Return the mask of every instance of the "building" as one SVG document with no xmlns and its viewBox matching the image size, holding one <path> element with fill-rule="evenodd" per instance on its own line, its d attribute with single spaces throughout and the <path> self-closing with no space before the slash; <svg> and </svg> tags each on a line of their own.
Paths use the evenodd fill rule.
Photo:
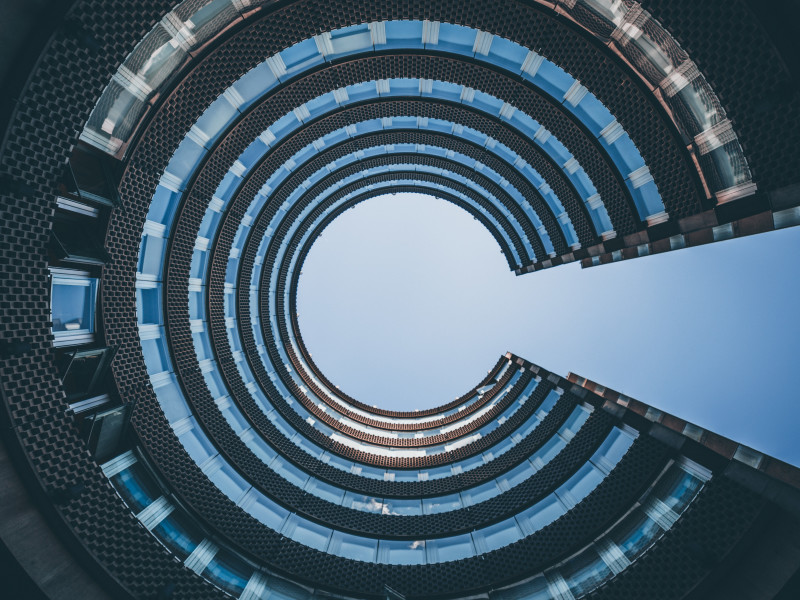
<svg viewBox="0 0 800 600">
<path fill-rule="evenodd" d="M 406 3 L 214 0 L 124 2 L 77 0 L 14 10 L 3 31 L 17 59 L 6 63 L 0 175 L 0 390 L 3 402 L 3 518 L 0 524 L 6 592 L 20 598 L 412 598 L 796 598 L 800 584 L 800 476 L 796 468 L 573 375 L 565 379 L 509 354 L 470 392 L 440 408 L 403 415 L 371 408 L 337 390 L 314 365 L 299 334 L 294 306 L 299 269 L 313 241 L 338 214 L 359 202 L 390 191 L 423 191 L 456 204 L 487 226 L 517 275 L 579 260 L 588 267 L 800 224 L 800 95 L 792 3 L 595 0 Z"/>
</svg>

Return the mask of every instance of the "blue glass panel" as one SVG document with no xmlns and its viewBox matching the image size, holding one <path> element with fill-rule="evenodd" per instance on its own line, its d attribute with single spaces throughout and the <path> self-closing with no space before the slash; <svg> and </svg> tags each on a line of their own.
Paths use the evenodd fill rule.
<svg viewBox="0 0 800 600">
<path fill-rule="evenodd" d="M 655 487 L 652 493 L 656 497 L 660 499 L 675 512 L 679 514 L 687 507 L 702 486 L 702 482 L 697 478 L 689 473 L 679 468 L 672 468 L 661 479 Z"/>
<path fill-rule="evenodd" d="M 144 235 L 140 246 L 138 267 L 137 272 L 144 274 L 150 275 L 160 280 L 162 275 L 163 257 L 165 250 L 166 240 L 150 235 Z"/>
<path fill-rule="evenodd" d="M 607 151 L 618 167 L 624 174 L 632 172 L 639 168 L 645 166 L 644 161 L 633 143 L 627 135 L 623 135 L 612 144 L 607 144 L 604 138 L 599 138 L 601 144 Z"/>
<path fill-rule="evenodd" d="M 256 501 L 247 506 L 247 512 L 260 522 L 277 531 L 280 531 L 283 524 L 289 514 L 287 510 L 260 494 L 256 497 Z"/>
<path fill-rule="evenodd" d="M 434 80 L 432 87 L 432 93 L 428 94 L 428 93 L 422 94 L 425 96 L 431 96 L 455 102 L 460 102 L 460 98 L 462 89 L 463 86 L 453 83 Z"/>
<path fill-rule="evenodd" d="M 561 438 L 554 436 L 547 442 L 536 452 L 536 456 L 540 458 L 545 464 L 554 459 L 561 451 L 566 446 L 566 442 Z"/>
<path fill-rule="evenodd" d="M 501 108 L 504 104 L 503 101 L 495 97 L 480 91 L 476 90 L 473 101 L 469 104 L 491 115 L 499 115 Z"/>
<path fill-rule="evenodd" d="M 566 432 L 576 433 L 589 417 L 589 412 L 580 407 L 576 407 L 559 429 L 559 433 L 563 434 Z"/>
<path fill-rule="evenodd" d="M 273 463 L 269 466 L 285 479 L 296 486 L 302 488 L 306 483 L 310 476 L 284 459 L 285 458 L 279 457 L 272 462 Z"/>
<path fill-rule="evenodd" d="M 268 147 L 261 139 L 256 138 L 245 150 L 238 159 L 240 163 L 249 169 L 253 167 L 256 162 L 267 152 Z"/>
<path fill-rule="evenodd" d="M 147 372 L 151 375 L 170 370 L 170 364 L 165 342 L 162 337 L 154 339 L 141 340 L 142 351 L 147 368 Z"/>
<path fill-rule="evenodd" d="M 374 562 L 377 556 L 378 540 L 374 539 L 351 535 L 340 531 L 334 531 L 327 552 L 353 560 L 368 562 Z"/>
<path fill-rule="evenodd" d="M 195 463 L 202 464 L 212 456 L 216 455 L 217 453 L 213 446 L 203 432 L 198 429 L 198 426 L 195 418 L 191 417 L 193 428 L 179 436 L 179 439 L 189 455 Z"/>
<path fill-rule="evenodd" d="M 559 101 L 563 100 L 566 93 L 575 81 L 573 77 L 546 59 L 541 65 L 533 78 L 533 82 L 549 94 Z M 523 73 L 523 77 L 530 79 L 527 73 Z"/>
<path fill-rule="evenodd" d="M 611 533 L 609 537 L 620 549 L 625 556 L 631 561 L 635 560 L 641 554 L 662 534 L 662 529 L 638 507 L 620 523 Z"/>
<path fill-rule="evenodd" d="M 246 480 L 230 465 L 226 463 L 221 467 L 208 475 L 209 480 L 224 494 L 229 498 L 236 501 L 250 486 Z"/>
<path fill-rule="evenodd" d="M 306 520 L 292 513 L 285 523 L 281 532 L 288 537 L 307 546 L 324 552 L 332 533 L 331 529 Z"/>
<path fill-rule="evenodd" d="M 425 544 L 428 564 L 458 560 L 475 556 L 475 551 L 470 534 L 452 536 L 447 538 L 427 540 Z"/>
<path fill-rule="evenodd" d="M 202 279 L 205 271 L 205 267 L 207 256 L 207 252 L 205 251 L 195 249 L 193 252 L 190 268 L 190 278 Z"/>
<path fill-rule="evenodd" d="M 201 575 L 226 591 L 235 596 L 239 596 L 244 590 L 254 570 L 238 556 L 224 549 L 219 550 Z"/>
<path fill-rule="evenodd" d="M 128 506 L 134 513 L 138 513 L 162 495 L 161 491 L 141 464 L 135 464 L 110 478 L 112 484 Z"/>
<path fill-rule="evenodd" d="M 293 45 L 289 48 L 282 51 L 280 55 L 284 62 L 286 67 L 287 75 L 281 78 L 283 80 L 312 67 L 323 63 L 323 57 L 319 52 L 316 43 L 313 39 L 308 39 Z"/>
<path fill-rule="evenodd" d="M 590 547 L 571 559 L 561 568 L 561 572 L 568 584 L 571 592 L 576 597 L 580 597 L 597 587 L 606 580 L 611 578 L 613 574 L 609 567 L 604 563 L 595 549 Z"/>
<path fill-rule="evenodd" d="M 217 189 L 217 196 L 227 203 L 233 195 L 238 186 L 241 182 L 241 178 L 228 171 Z"/>
<path fill-rule="evenodd" d="M 598 469 L 592 465 L 587 463 L 582 466 L 564 485 L 559 488 L 559 492 L 566 490 L 568 491 L 576 503 L 582 500 L 592 492 L 602 481 L 604 477 L 603 473 Z"/>
<path fill-rule="evenodd" d="M 139 324 L 160 324 L 161 320 L 160 297 L 160 289 L 156 288 L 137 288 L 136 292 L 137 296 L 137 315 Z"/>
<path fill-rule="evenodd" d="M 153 528 L 152 533 L 174 554 L 180 559 L 183 560 L 189 556 L 193 550 L 197 547 L 204 537 L 189 517 L 178 511 L 174 511 Z"/>
<path fill-rule="evenodd" d="M 422 509 L 421 500 L 417 499 L 390 499 L 386 498 L 385 503 L 388 508 L 389 514 L 398 515 L 419 515 L 423 514 Z"/>
<path fill-rule="evenodd" d="M 174 423 L 190 415 L 191 411 L 185 400 L 174 375 L 170 375 L 168 379 L 159 383 L 156 389 L 159 404 L 169 423 Z"/>
<path fill-rule="evenodd" d="M 163 224 L 168 224 L 172 218 L 180 200 L 181 194 L 172 191 L 160 185 L 158 185 L 150 204 L 147 216 L 147 220 Z"/>
<path fill-rule="evenodd" d="M 444 51 L 449 51 L 470 56 L 474 55 L 472 50 L 476 36 L 476 30 L 461 26 L 445 23 L 441 23 L 439 29 L 438 45 L 429 45 L 429 48 Z"/>
<path fill-rule="evenodd" d="M 419 80 L 415 79 L 390 79 L 390 90 L 388 95 L 395 96 L 413 96 L 420 95 L 419 86 Z"/>
<path fill-rule="evenodd" d="M 331 32 L 331 44 L 336 55 L 343 55 L 352 54 L 367 49 L 372 49 L 372 42 L 369 29 L 367 24 L 359 24 L 335 30 Z"/>
<path fill-rule="evenodd" d="M 294 130 L 299 125 L 299 121 L 293 112 L 291 112 L 277 120 L 270 128 L 270 129 L 279 140 L 283 138 Z"/>
<path fill-rule="evenodd" d="M 577 106 L 573 107 L 568 103 L 565 104 L 568 110 L 572 111 L 595 136 L 599 136 L 601 131 L 615 119 L 605 106 L 595 97 L 591 93 L 587 93 Z"/>
<path fill-rule="evenodd" d="M 233 431 L 238 435 L 250 427 L 249 423 L 238 409 L 229 408 L 221 412 Z"/>
<path fill-rule="evenodd" d="M 381 499 L 348 491 L 345 495 L 342 505 L 351 509 L 378 514 L 388 514 L 388 508 Z"/>
<path fill-rule="evenodd" d="M 340 504 L 344 496 L 344 490 L 332 485 L 313 478 L 311 478 L 304 489 L 306 491 L 318 497 L 333 503 Z"/>
<path fill-rule="evenodd" d="M 220 376 L 219 369 L 215 368 L 203 374 L 203 375 L 212 397 L 215 399 L 225 396 L 228 392 L 221 375 Z"/>
<path fill-rule="evenodd" d="M 418 471 L 409 471 L 399 470 L 397 471 L 392 471 L 395 477 L 395 481 L 400 482 L 407 482 L 418 481 Z"/>
<path fill-rule="evenodd" d="M 249 71 L 231 86 L 239 93 L 244 102 L 240 108 L 242 111 L 270 89 L 277 83 L 277 79 L 265 61 Z"/>
<path fill-rule="evenodd" d="M 422 31 L 423 25 L 421 21 L 389 21 L 385 23 L 386 38 L 387 40 L 386 48 L 398 48 L 422 47 Z"/>
<path fill-rule="evenodd" d="M 465 491 L 462 494 L 465 506 L 470 506 L 494 497 L 500 494 L 500 491 L 497 485 L 493 480 Z"/>
<path fill-rule="evenodd" d="M 362 100 L 370 99 L 376 95 L 376 87 L 374 82 L 364 82 L 353 85 L 350 85 L 346 87 L 350 102 L 358 102 Z"/>
<path fill-rule="evenodd" d="M 321 115 L 336 109 L 338 106 L 332 92 L 329 92 L 307 102 L 305 105 L 309 111 L 311 120 Z"/>
<path fill-rule="evenodd" d="M 473 535 L 478 552 L 482 554 L 503 547 L 520 540 L 522 536 L 515 520 L 511 518 L 479 530 L 476 530 Z"/>
<path fill-rule="evenodd" d="M 458 493 L 449 495 L 423 499 L 423 510 L 424 514 L 433 514 L 455 510 L 462 508 L 462 503 Z"/>
<path fill-rule="evenodd" d="M 517 515 L 517 519 L 525 535 L 530 535 L 544 528 L 566 513 L 564 507 L 555 495 L 551 494 L 532 506 Z"/>
<path fill-rule="evenodd" d="M 277 452 L 265 441 L 258 436 L 250 436 L 246 443 L 246 444 L 263 463 L 269 465 L 273 459 L 277 456 Z"/>
<path fill-rule="evenodd" d="M 634 440 L 628 435 L 616 428 L 615 427 L 599 447 L 593 456 L 602 456 L 612 464 L 617 464 L 626 453 L 633 443 Z"/>
<path fill-rule="evenodd" d="M 378 560 L 380 563 L 395 564 L 425 564 L 425 542 L 421 540 L 413 541 L 389 540 L 381 540 L 379 544 L 379 551 Z"/>
<path fill-rule="evenodd" d="M 513 42 L 498 36 L 494 36 L 488 55 L 484 57 L 480 54 L 476 54 L 476 57 L 498 65 L 513 72 L 519 72 L 522 64 L 528 53 L 527 49 Z"/>
<path fill-rule="evenodd" d="M 626 184 L 632 195 L 640 218 L 643 220 L 647 217 L 664 211 L 664 206 L 655 183 L 651 181 L 643 185 L 638 188 L 634 188 L 630 181 L 626 179 Z"/>
<path fill-rule="evenodd" d="M 228 101 L 226 96 L 219 96 L 206 110 L 194 125 L 195 128 L 203 132 L 209 139 L 205 144 L 205 148 L 212 148 L 219 137 L 238 116 L 240 112 Z"/>
</svg>

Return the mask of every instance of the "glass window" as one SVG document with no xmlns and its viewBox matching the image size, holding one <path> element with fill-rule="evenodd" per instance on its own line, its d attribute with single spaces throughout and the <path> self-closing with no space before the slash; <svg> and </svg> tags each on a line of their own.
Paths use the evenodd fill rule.
<svg viewBox="0 0 800 600">
<path fill-rule="evenodd" d="M 224 494 L 232 500 L 237 501 L 250 486 L 246 480 L 229 464 L 223 461 L 220 455 L 215 459 L 223 463 L 221 467 L 212 471 L 208 476 L 212 483 Z"/>
<path fill-rule="evenodd" d="M 153 287 L 140 287 L 144 282 L 137 284 L 137 312 L 139 324 L 161 324 L 160 296 L 160 284 L 154 284 Z"/>
<path fill-rule="evenodd" d="M 522 537 L 519 527 L 514 519 L 510 518 L 485 528 L 475 531 L 473 535 L 477 549 L 480 553 L 484 553 L 492 551 L 508 545 L 521 539 Z"/>
<path fill-rule="evenodd" d="M 561 568 L 561 572 L 568 584 L 571 592 L 576 598 L 580 597 L 594 589 L 606 580 L 612 577 L 613 573 L 601 558 L 596 550 L 590 547 L 569 561 Z"/>
<path fill-rule="evenodd" d="M 310 478 L 305 488 L 306 491 L 318 497 L 333 503 L 337 504 L 341 503 L 344 495 L 344 490 L 331 485 L 314 478 Z"/>
<path fill-rule="evenodd" d="M 505 487 L 507 489 L 511 488 L 521 483 L 531 477 L 536 472 L 530 462 L 526 461 L 496 479 L 501 487 Z"/>
<path fill-rule="evenodd" d="M 641 508 L 637 508 L 612 531 L 609 537 L 620 549 L 625 556 L 632 561 L 642 554 L 655 539 L 661 535 L 662 530 Z"/>
<path fill-rule="evenodd" d="M 217 453 L 213 446 L 206 436 L 202 432 L 198 430 L 196 420 L 193 416 L 189 418 L 192 424 L 192 428 L 179 436 L 179 440 L 195 463 L 201 464 L 209 458 Z"/>
<path fill-rule="evenodd" d="M 155 536 L 169 549 L 182 560 L 188 557 L 204 538 L 203 534 L 197 529 L 195 524 L 184 514 L 177 511 L 173 511 L 158 524 L 152 531 Z"/>
<path fill-rule="evenodd" d="M 386 499 L 385 503 L 388 510 L 388 514 L 397 515 L 404 515 L 408 516 L 413 515 L 419 515 L 423 514 L 422 509 L 421 500 L 417 499 Z"/>
<path fill-rule="evenodd" d="M 147 339 L 143 339 L 140 341 L 144 358 L 147 368 L 148 374 L 152 375 L 170 370 L 170 365 L 167 352 L 165 339 L 162 337 Z"/>
<path fill-rule="evenodd" d="M 134 513 L 138 513 L 162 495 L 160 490 L 145 469 L 137 463 L 110 478 L 112 484 L 119 494 Z"/>
<path fill-rule="evenodd" d="M 631 446 L 634 440 L 628 435 L 615 427 L 600 446 L 593 457 L 604 457 L 604 464 L 616 465 L 622 458 Z"/>
<path fill-rule="evenodd" d="M 254 502 L 246 504 L 245 510 L 257 520 L 274 530 L 279 531 L 283 524 L 289 514 L 290 513 L 286 510 L 259 493 L 255 498 Z"/>
<path fill-rule="evenodd" d="M 168 378 L 163 379 L 154 385 L 159 404 L 169 423 L 174 423 L 182 419 L 191 415 L 191 411 L 180 389 L 177 381 L 174 375 L 170 374 Z"/>
<path fill-rule="evenodd" d="M 389 514 L 388 506 L 379 498 L 355 493 L 350 491 L 345 494 L 343 506 L 357 510 L 381 514 Z"/>
<path fill-rule="evenodd" d="M 530 535 L 547 526 L 563 515 L 565 511 L 564 507 L 555 495 L 551 494 L 537 503 L 517 515 L 517 520 L 524 531 L 525 535 Z"/>
<path fill-rule="evenodd" d="M 458 493 L 449 495 L 423 499 L 423 508 L 424 514 L 433 514 L 455 510 L 462 508 L 462 502 Z"/>
<path fill-rule="evenodd" d="M 571 500 L 578 503 L 591 493 L 602 481 L 604 477 L 603 473 L 592 464 L 588 463 L 582 466 L 564 485 L 559 488 L 558 493 L 568 492 Z"/>
<path fill-rule="evenodd" d="M 697 478 L 689 473 L 679 468 L 675 467 L 667 472 L 658 483 L 653 491 L 653 495 L 661 500 L 678 515 L 687 507 L 702 486 L 702 482 Z"/>
<path fill-rule="evenodd" d="M 499 495 L 500 491 L 495 481 L 490 481 L 486 483 L 464 491 L 462 494 L 464 499 L 465 506 L 468 506 L 479 503 Z"/>
<path fill-rule="evenodd" d="M 440 539 L 426 540 L 427 563 L 432 563 L 452 561 L 475 556 L 475 551 L 470 534 L 466 534 Z"/>
<path fill-rule="evenodd" d="M 330 553 L 350 559 L 368 562 L 374 562 L 377 554 L 378 544 L 378 540 L 374 539 L 351 535 L 340 531 L 335 531 L 332 536 L 328 550 Z"/>
<path fill-rule="evenodd" d="M 51 298 L 51 316 L 56 345 L 65 345 L 87 343 L 93 341 L 93 334 L 95 330 L 95 310 L 98 280 L 78 271 L 54 270 L 52 275 Z"/>
<path fill-rule="evenodd" d="M 396 540 L 381 540 L 379 544 L 379 562 L 387 564 L 425 564 L 425 541 L 421 540 L 408 541 Z"/>
<path fill-rule="evenodd" d="M 291 514 L 280 533 L 298 542 L 321 551 L 325 551 L 331 536 L 332 530 L 328 528 L 306 520 L 295 514 Z"/>
<path fill-rule="evenodd" d="M 254 569 L 246 563 L 238 556 L 226 550 L 220 549 L 216 554 L 201 575 L 208 579 L 221 588 L 235 596 L 239 596 L 243 591 L 253 573 Z"/>
</svg>

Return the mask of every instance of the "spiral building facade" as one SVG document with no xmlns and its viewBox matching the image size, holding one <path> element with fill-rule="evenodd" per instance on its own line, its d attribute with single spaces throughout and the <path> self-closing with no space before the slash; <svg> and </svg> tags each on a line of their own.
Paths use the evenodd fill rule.
<svg viewBox="0 0 800 600">
<path fill-rule="evenodd" d="M 470 391 L 440 408 L 404 413 L 376 409 L 342 393 L 316 367 L 300 336 L 295 305 L 300 267 L 315 240 L 342 211 L 381 194 L 416 190 L 453 203 L 474 215 L 494 236 L 511 270 L 523 275 L 577 260 L 588 267 L 800 224 L 800 107 L 796 62 L 781 14 L 747 2 L 593 0 L 472 2 L 258 2 L 254 0 L 77 1 L 53 9 L 7 73 L 6 131 L 2 144 L 0 379 L 3 403 L 4 517 L 0 532 L 13 598 L 522 598 L 568 600 L 579 598 L 793 598 L 800 565 L 800 474 L 796 468 L 575 375 L 564 378 L 509 353 Z"/>
</svg>

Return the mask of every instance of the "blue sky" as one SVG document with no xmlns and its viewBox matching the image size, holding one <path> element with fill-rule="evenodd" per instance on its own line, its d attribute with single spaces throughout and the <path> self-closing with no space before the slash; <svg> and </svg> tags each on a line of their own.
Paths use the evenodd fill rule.
<svg viewBox="0 0 800 600">
<path fill-rule="evenodd" d="M 517 277 L 509 270 L 497 244 L 485 228 L 464 211 L 444 201 L 417 194 L 399 194 L 366 201 L 334 220 L 310 251 L 299 282 L 298 309 L 301 332 L 317 365 L 336 385 L 363 402 L 399 411 L 441 405 L 469 390 L 505 351 L 511 351 L 561 375 L 573 372 L 796 465 L 800 465 L 800 446 L 794 433 L 800 420 L 800 396 L 796 381 L 800 351 L 800 283 L 795 264 L 800 247 L 800 227 L 586 269 L 574 264 Z"/>
</svg>

